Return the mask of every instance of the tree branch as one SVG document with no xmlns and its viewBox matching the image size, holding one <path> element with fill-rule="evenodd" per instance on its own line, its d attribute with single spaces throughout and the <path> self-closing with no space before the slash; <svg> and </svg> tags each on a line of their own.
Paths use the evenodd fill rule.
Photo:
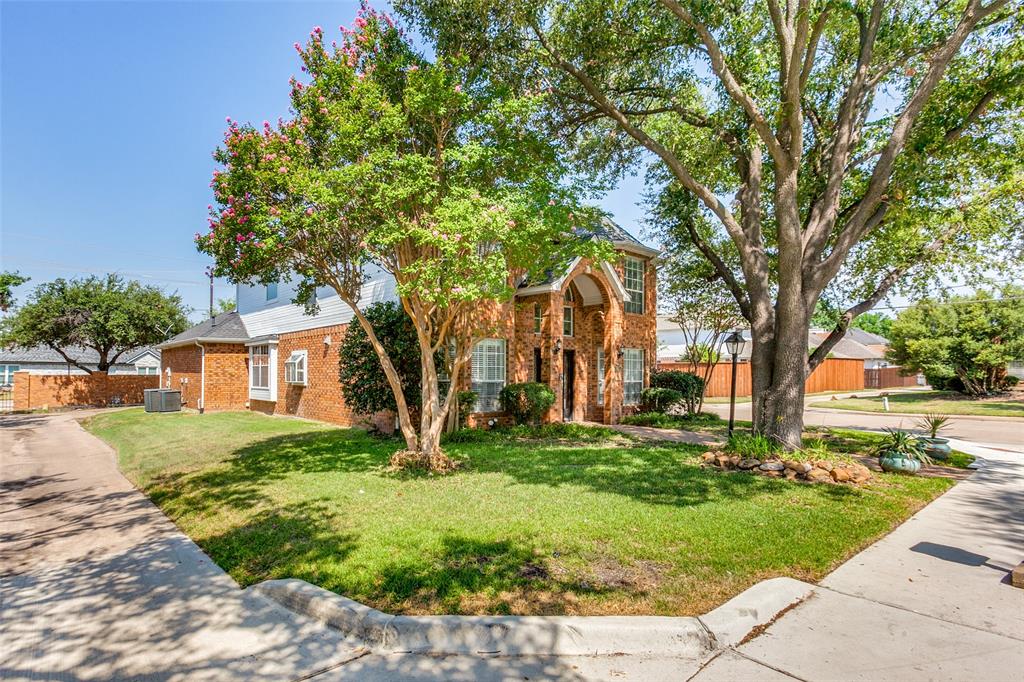
<svg viewBox="0 0 1024 682">
<path fill-rule="evenodd" d="M 844 311 L 834 329 L 812 353 L 807 361 L 807 376 L 823 362 L 831 351 L 845 335 L 851 323 L 860 315 L 869 311 L 882 300 L 897 282 L 911 269 L 939 250 L 950 238 L 955 235 L 961 226 L 957 223 L 948 227 L 930 243 L 924 247 L 909 261 L 889 271 L 870 295 L 860 302 Z"/>
<path fill-rule="evenodd" d="M 676 0 L 658 0 L 672 13 L 695 30 L 706 48 L 713 70 L 731 97 L 744 110 L 775 161 L 779 166 L 786 167 L 790 165 L 789 160 L 770 125 L 753 100 L 744 90 L 726 63 L 723 52 L 707 27 L 695 19 L 691 13 Z"/>
<path fill-rule="evenodd" d="M 68 363 L 81 369 L 90 375 L 94 373 L 94 371 L 86 366 L 81 364 L 75 359 L 71 358 L 63 349 L 53 344 L 47 343 L 46 345 L 63 357 Z"/>
</svg>

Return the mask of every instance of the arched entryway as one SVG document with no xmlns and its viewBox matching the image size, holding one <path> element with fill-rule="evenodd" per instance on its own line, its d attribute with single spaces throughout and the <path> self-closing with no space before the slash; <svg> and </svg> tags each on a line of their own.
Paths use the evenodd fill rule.
<svg viewBox="0 0 1024 682">
<path fill-rule="evenodd" d="M 559 387 L 562 419 L 566 421 L 594 421 L 605 422 L 612 411 L 605 409 L 613 403 L 615 376 L 614 350 L 619 342 L 615 337 L 618 328 L 610 322 L 616 317 L 614 301 L 602 272 L 581 271 L 566 279 L 561 289 L 562 303 L 562 332 L 561 367 Z"/>
</svg>

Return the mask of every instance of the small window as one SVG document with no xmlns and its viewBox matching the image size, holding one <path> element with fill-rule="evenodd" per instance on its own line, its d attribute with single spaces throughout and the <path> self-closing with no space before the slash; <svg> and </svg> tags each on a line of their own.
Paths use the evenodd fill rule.
<svg viewBox="0 0 1024 682">
<path fill-rule="evenodd" d="M 634 257 L 626 257 L 624 269 L 625 276 L 624 287 L 628 295 L 627 299 L 624 304 L 624 310 L 628 313 L 642 314 L 644 310 L 645 278 L 645 261 Z"/>
<path fill-rule="evenodd" d="M 154 366 L 137 366 L 137 375 L 154 375 L 158 374 L 158 368 Z"/>
<path fill-rule="evenodd" d="M 481 412 L 493 412 L 499 410 L 498 394 L 505 384 L 506 374 L 506 343 L 504 339 L 486 339 L 477 343 L 473 350 L 471 374 L 471 389 L 477 393 L 477 403 L 474 411 Z"/>
<path fill-rule="evenodd" d="M 307 369 L 307 351 L 301 350 L 293 352 L 285 363 L 285 382 L 289 384 L 306 385 Z"/>
<path fill-rule="evenodd" d="M 278 296 L 278 284 L 276 283 L 266 284 L 266 300 L 268 301 L 275 300 Z"/>
<path fill-rule="evenodd" d="M 623 355 L 623 377 L 624 405 L 636 405 L 639 401 L 640 395 L 643 389 L 644 361 L 644 354 L 642 349 L 626 348 Z"/>
<path fill-rule="evenodd" d="M 270 361 L 270 347 L 267 345 L 260 345 L 251 347 L 250 380 L 250 387 L 258 389 L 269 389 L 270 385 L 270 375 L 269 371 Z"/>
<path fill-rule="evenodd" d="M 7 365 L 0 365 L 0 385 L 5 386 L 9 386 L 13 384 L 14 378 L 14 373 L 20 370 L 20 365 L 9 364 Z"/>
<path fill-rule="evenodd" d="M 563 334 L 566 336 L 574 336 L 574 310 L 572 306 L 567 306 L 564 308 L 563 323 Z"/>
<path fill-rule="evenodd" d="M 605 366 L 604 353 L 603 349 L 597 349 L 597 388 L 596 405 L 604 405 L 605 379 Z"/>
<path fill-rule="evenodd" d="M 543 321 L 541 304 L 535 302 L 533 311 L 534 333 L 536 334 L 540 334 L 542 329 L 542 321 Z"/>
</svg>

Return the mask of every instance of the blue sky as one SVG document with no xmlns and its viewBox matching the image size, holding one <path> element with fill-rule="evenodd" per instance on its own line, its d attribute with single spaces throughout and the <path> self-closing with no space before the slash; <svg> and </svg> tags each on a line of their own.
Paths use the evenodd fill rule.
<svg viewBox="0 0 1024 682">
<path fill-rule="evenodd" d="M 293 42 L 303 42 L 314 24 L 334 29 L 353 20 L 357 2 L 0 2 L 0 267 L 32 276 L 32 282 L 16 291 L 20 299 L 37 283 L 56 278 L 113 272 L 179 292 L 188 305 L 203 312 L 208 304 L 208 284 L 203 273 L 210 261 L 193 249 L 192 235 L 205 227 L 206 207 L 212 198 L 208 183 L 214 164 L 210 154 L 220 141 L 227 115 L 238 120 L 272 120 L 287 113 L 288 77 L 300 73 Z M 630 178 L 601 202 L 627 229 L 639 234 L 641 181 Z M 219 298 L 233 297 L 233 286 L 219 281 L 214 294 Z"/>
</svg>

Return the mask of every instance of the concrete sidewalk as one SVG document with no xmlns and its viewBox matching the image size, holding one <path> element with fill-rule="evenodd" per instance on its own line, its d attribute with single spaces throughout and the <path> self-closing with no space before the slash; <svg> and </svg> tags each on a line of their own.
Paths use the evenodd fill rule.
<svg viewBox="0 0 1024 682">
<path fill-rule="evenodd" d="M 824 579 L 811 597 L 779 618 L 762 635 L 718 655 L 691 679 L 700 681 L 800 679 L 809 680 L 1024 680 L 1024 590 L 1009 586 L 1008 571 L 1024 559 L 1024 455 L 956 442 L 953 447 L 984 458 L 984 467 L 875 544 L 848 561 Z"/>
</svg>

